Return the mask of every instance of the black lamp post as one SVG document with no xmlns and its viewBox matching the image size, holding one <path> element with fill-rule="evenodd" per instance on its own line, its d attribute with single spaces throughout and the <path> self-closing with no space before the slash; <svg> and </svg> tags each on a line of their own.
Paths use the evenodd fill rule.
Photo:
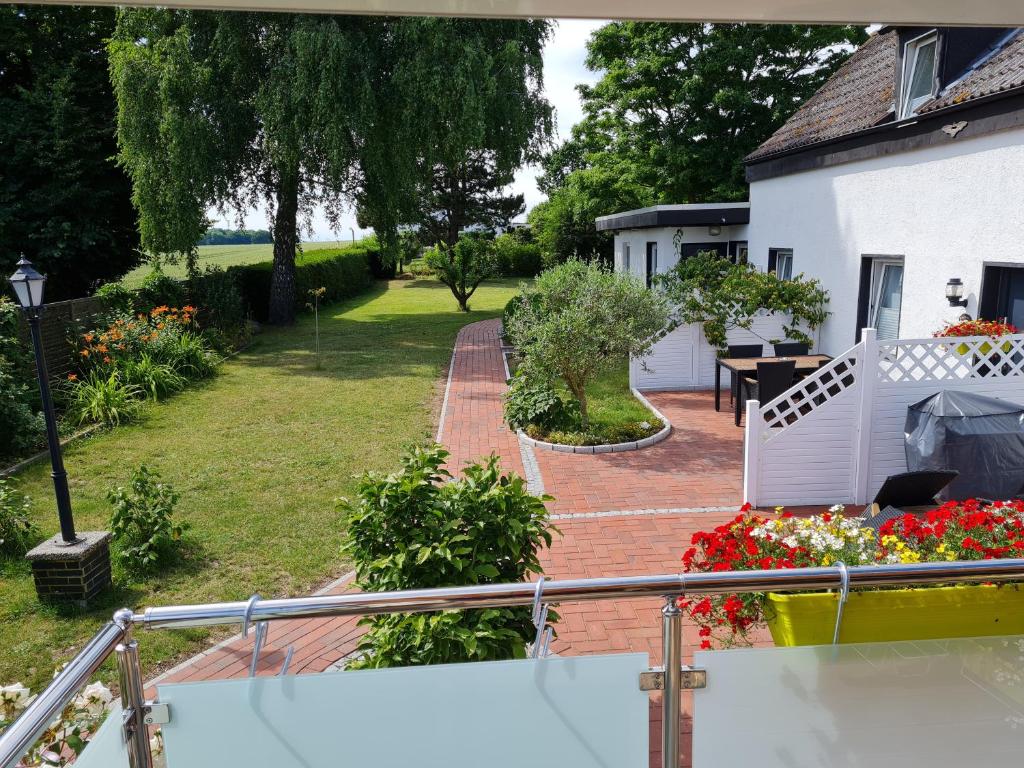
<svg viewBox="0 0 1024 768">
<path fill-rule="evenodd" d="M 46 278 L 35 270 L 31 263 L 23 257 L 18 263 L 16 272 L 10 277 L 10 282 L 28 321 L 32 339 L 38 380 L 46 426 L 52 469 L 51 474 L 54 486 L 63 544 L 70 545 L 78 541 L 74 525 L 66 472 L 64 468 L 55 415 L 42 344 L 40 321 L 43 310 L 43 291 Z"/>
</svg>

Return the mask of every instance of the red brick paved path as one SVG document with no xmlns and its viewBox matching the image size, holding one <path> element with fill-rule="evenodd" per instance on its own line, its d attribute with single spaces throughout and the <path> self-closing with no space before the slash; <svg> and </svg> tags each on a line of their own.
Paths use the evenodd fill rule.
<svg viewBox="0 0 1024 768">
<path fill-rule="evenodd" d="M 722 523 L 731 516 L 726 512 L 668 513 L 667 508 L 739 506 L 741 491 L 742 431 L 733 426 L 728 412 L 714 413 L 708 393 L 661 393 L 650 398 L 675 425 L 672 436 L 655 447 L 631 453 L 590 456 L 535 452 L 546 491 L 556 497 L 553 507 L 561 534 L 542 556 L 546 576 L 555 579 L 676 572 L 692 532 Z M 471 324 L 460 331 L 440 437 L 451 452 L 450 466 L 455 469 L 492 451 L 499 453 L 506 469 L 524 472 L 518 440 L 501 422 L 501 399 L 505 386 L 497 320 Z M 661 662 L 661 600 L 626 600 L 561 606 L 558 634 L 551 651 L 563 655 L 647 651 L 653 665 Z M 330 668 L 352 652 L 361 633 L 353 617 L 272 622 L 259 672 L 272 675 L 279 670 L 287 644 L 295 648 L 291 672 L 318 672 Z M 193 681 L 246 676 L 253 642 L 249 639 L 224 643 L 167 675 L 165 681 Z M 651 707 L 651 766 L 660 762 L 660 700 L 654 695 Z M 640 509 L 649 513 L 583 517 L 577 514 Z M 684 764 L 689 765 L 689 718 L 683 724 Z M 691 649 L 698 643 L 694 627 L 684 629 L 685 646 Z M 345 591 L 344 582 L 329 591 Z"/>
</svg>

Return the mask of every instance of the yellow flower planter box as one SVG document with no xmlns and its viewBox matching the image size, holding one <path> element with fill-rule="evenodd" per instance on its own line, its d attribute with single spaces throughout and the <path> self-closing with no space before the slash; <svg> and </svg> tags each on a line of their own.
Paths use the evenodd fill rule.
<svg viewBox="0 0 1024 768">
<path fill-rule="evenodd" d="M 840 643 L 876 642 L 1024 634 L 1024 590 L 1021 585 L 969 585 L 961 586 L 856 592 L 850 593 L 844 612 L 840 635 Z M 768 626 L 776 646 L 831 645 L 836 621 L 838 593 L 803 593 L 791 594 L 769 593 L 765 614 Z"/>
<path fill-rule="evenodd" d="M 961 344 L 957 346 L 957 351 L 960 356 L 966 356 L 970 351 L 970 347 L 966 344 Z M 988 354 L 993 347 L 989 342 L 982 343 L 978 349 L 981 354 Z M 1001 345 L 1001 349 L 1005 352 L 1010 352 L 1012 347 L 1011 342 L 1006 342 Z"/>
</svg>

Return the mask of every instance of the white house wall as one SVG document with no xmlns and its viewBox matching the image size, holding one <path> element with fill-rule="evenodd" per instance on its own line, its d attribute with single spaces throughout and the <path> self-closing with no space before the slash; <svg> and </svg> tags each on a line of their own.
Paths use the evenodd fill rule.
<svg viewBox="0 0 1024 768">
<path fill-rule="evenodd" d="M 830 309 L 833 315 L 821 329 L 821 351 L 839 354 L 855 342 L 861 257 L 867 255 L 904 256 L 905 264 L 900 337 L 926 337 L 965 310 L 949 307 L 943 293 L 947 280 L 959 276 L 965 284 L 966 311 L 977 316 L 983 262 L 1024 263 L 1024 128 L 968 139 L 952 139 L 944 145 L 753 182 L 750 187 L 749 261 L 765 270 L 769 248 L 793 248 L 793 272 L 819 278 L 831 293 Z"/>
<path fill-rule="evenodd" d="M 630 243 L 630 272 L 640 277 L 645 275 L 647 243 L 655 241 L 658 245 L 658 256 L 657 273 L 661 274 L 671 269 L 678 261 L 675 242 L 676 233 L 682 231 L 681 243 L 702 243 L 706 242 L 727 243 L 731 241 L 742 241 L 747 239 L 747 225 L 725 225 L 718 236 L 708 235 L 708 226 L 669 227 L 623 230 L 616 233 L 614 239 L 614 263 L 616 271 L 624 271 L 623 244 Z"/>
</svg>

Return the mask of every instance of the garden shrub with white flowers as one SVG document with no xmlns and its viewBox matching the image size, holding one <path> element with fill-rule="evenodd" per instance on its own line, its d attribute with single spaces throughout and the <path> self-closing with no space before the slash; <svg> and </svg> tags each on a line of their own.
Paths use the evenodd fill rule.
<svg viewBox="0 0 1024 768">
<path fill-rule="evenodd" d="M 1024 556 L 1024 501 L 986 503 L 974 500 L 952 501 L 922 515 L 907 514 L 884 523 L 877 532 L 861 527 L 862 518 L 847 515 L 840 504 L 819 515 L 799 518 L 779 508 L 775 516 L 751 514 L 749 504 L 731 521 L 710 531 L 695 533 L 682 559 L 685 572 L 707 572 L 784 569 L 835 565 L 840 562 L 850 565 L 993 559 Z M 737 593 L 693 599 L 683 598 L 678 603 L 698 625 L 702 649 L 712 648 L 713 640 L 724 646 L 749 643 L 749 631 L 763 622 L 768 601 L 766 593 Z"/>
</svg>

